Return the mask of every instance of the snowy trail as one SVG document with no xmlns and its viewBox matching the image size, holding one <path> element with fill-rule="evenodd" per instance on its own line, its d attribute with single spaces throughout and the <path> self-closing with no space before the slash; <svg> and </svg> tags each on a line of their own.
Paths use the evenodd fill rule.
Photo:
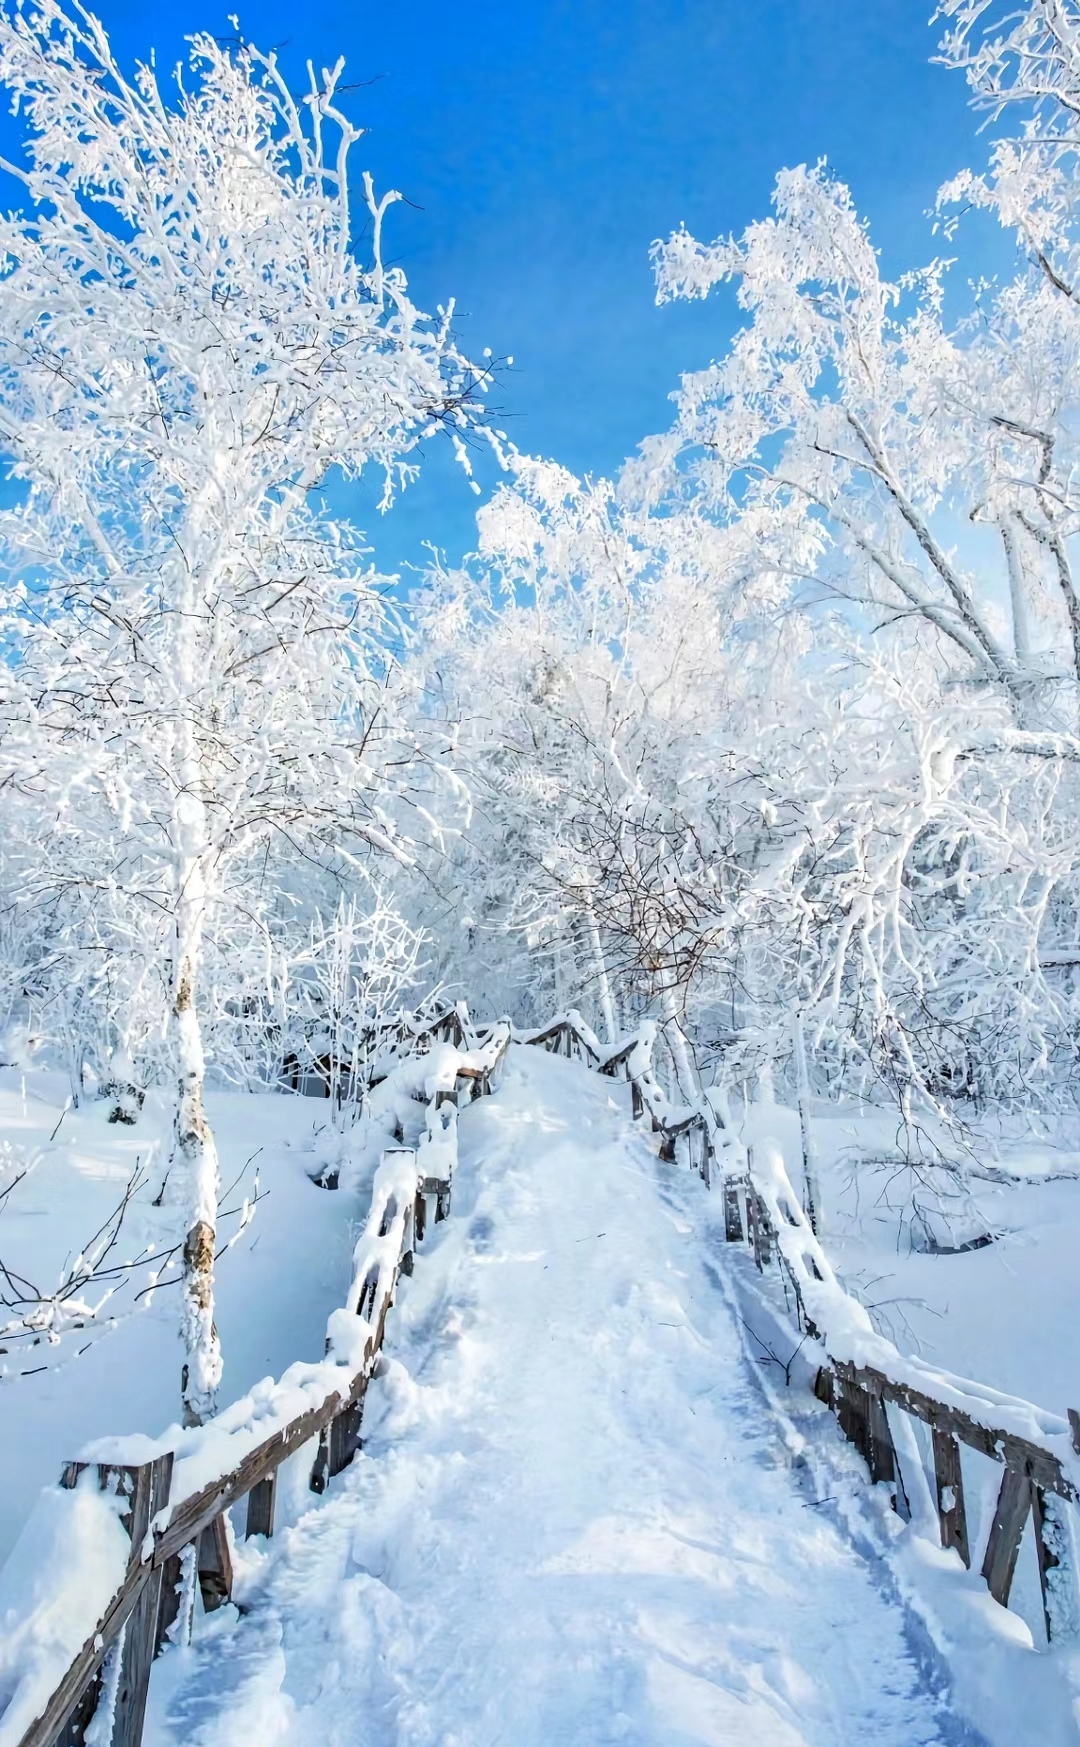
<svg viewBox="0 0 1080 1747">
<path fill-rule="evenodd" d="M 368 1395 L 364 1451 L 323 1502 L 242 1562 L 242 1616 L 231 1607 L 204 1621 L 192 1648 L 168 1653 L 155 1674 L 146 1747 L 277 1747 L 600 1747 L 750 1747 L 913 1747 L 955 1739 L 904 1643 L 902 1613 L 876 1589 L 873 1575 L 784 1465 L 760 1395 L 746 1371 L 732 1314 L 708 1273 L 706 1247 L 690 1223 L 701 1185 L 663 1166 L 631 1131 L 611 1083 L 536 1051 L 514 1050 L 501 1093 L 465 1114 L 452 1218 L 429 1239 L 391 1321 L 387 1370 Z"/>
</svg>

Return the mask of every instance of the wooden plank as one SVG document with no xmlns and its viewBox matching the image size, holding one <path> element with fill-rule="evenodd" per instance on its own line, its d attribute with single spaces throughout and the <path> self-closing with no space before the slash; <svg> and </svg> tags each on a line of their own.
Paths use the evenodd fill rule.
<svg viewBox="0 0 1080 1747">
<path fill-rule="evenodd" d="M 149 1566 L 142 1561 L 143 1545 L 154 1515 L 167 1506 L 173 1463 L 172 1452 L 148 1464 L 136 1466 L 96 1465 L 98 1485 L 126 1500 L 127 1506 L 120 1518 L 132 1539 L 132 1552 L 125 1581 L 96 1631 L 72 1663 L 45 1710 L 24 1736 L 22 1747 L 36 1747 L 36 1743 L 63 1743 L 65 1747 L 79 1747 L 95 1711 L 100 1685 L 100 1666 L 122 1628 L 126 1631 L 117 1702 L 116 1747 L 137 1747 L 145 1708 L 145 1690 L 156 1645 L 158 1594 Z M 88 1464 L 67 1463 L 60 1481 L 67 1488 L 74 1486 Z"/>
<path fill-rule="evenodd" d="M 834 1361 L 837 1374 L 876 1393 L 925 1423 L 951 1433 L 962 1442 L 1063 1497 L 1076 1501 L 1076 1489 L 1063 1473 L 1058 1458 L 1046 1449 L 1010 1432 L 984 1427 L 961 1410 L 946 1404 L 908 1384 L 893 1381 L 884 1373 L 870 1367 L 857 1367 L 845 1361 Z"/>
<path fill-rule="evenodd" d="M 748 1227 L 756 1263 L 760 1271 L 772 1262 L 771 1236 L 767 1212 L 763 1202 L 752 1185 L 748 1186 L 746 1199 Z"/>
<path fill-rule="evenodd" d="M 330 1424 L 328 1436 L 328 1475 L 332 1477 L 343 1471 L 352 1461 L 361 1441 L 360 1435 L 363 1407 L 363 1396 L 342 1410 Z"/>
<path fill-rule="evenodd" d="M 269 1539 L 273 1534 L 278 1469 L 274 1468 L 254 1485 L 248 1495 L 245 1528 L 245 1538 L 261 1535 Z"/>
<path fill-rule="evenodd" d="M 742 1242 L 744 1237 L 742 1216 L 737 1182 L 725 1175 L 723 1188 L 726 1242 Z"/>
<path fill-rule="evenodd" d="M 414 1227 L 415 1239 L 417 1244 L 423 1242 L 426 1230 L 427 1209 L 425 1196 L 422 1190 L 418 1190 L 415 1202 Z"/>
<path fill-rule="evenodd" d="M 841 1377 L 836 1392 L 836 1408 L 838 1421 L 845 1436 L 854 1444 L 865 1461 L 870 1462 L 871 1442 L 868 1414 L 869 1391 Z"/>
<path fill-rule="evenodd" d="M 886 1482 L 895 1485 L 898 1471 L 891 1433 L 884 1404 L 880 1395 L 870 1392 L 868 1396 L 867 1413 L 868 1446 L 867 1457 L 872 1483 Z"/>
<path fill-rule="evenodd" d="M 183 1572 L 181 1557 L 177 1554 L 169 1557 L 161 1567 L 161 1583 L 155 1639 L 155 1655 L 159 1653 L 166 1641 L 170 1630 L 179 1615 Z"/>
<path fill-rule="evenodd" d="M 313 1493 L 320 1495 L 325 1491 L 327 1482 L 329 1458 L 328 1432 L 324 1430 L 320 1438 L 316 1455 L 309 1481 L 309 1488 Z"/>
<path fill-rule="evenodd" d="M 935 1491 L 941 1543 L 944 1548 L 955 1548 L 965 1566 L 970 1568 L 970 1552 L 959 1441 L 952 1433 L 937 1426 L 931 1426 L 935 1478 Z"/>
<path fill-rule="evenodd" d="M 756 1266 L 761 1271 L 763 1266 L 761 1255 L 761 1248 L 757 1212 L 757 1199 L 751 1187 L 748 1191 L 746 1201 L 747 1223 L 747 1239 L 751 1246 Z"/>
<path fill-rule="evenodd" d="M 1032 1483 L 1026 1476 L 1012 1468 L 1007 1468 L 1003 1476 L 982 1568 L 982 1574 L 993 1597 L 1003 1606 L 1007 1606 L 1020 1545 L 1032 1502 Z"/>
<path fill-rule="evenodd" d="M 363 1382 L 364 1372 L 353 1379 L 352 1389 L 333 1393 L 324 1401 L 253 1449 L 235 1469 L 177 1505 L 168 1525 L 157 1541 L 153 1561 L 157 1565 L 196 1539 L 203 1527 L 222 1511 L 246 1496 L 258 1480 L 321 1433 L 344 1403 Z"/>
<path fill-rule="evenodd" d="M 1051 1494 L 1049 1514 L 1047 1496 L 1042 1488 L 1032 1485 L 1031 1490 L 1033 1520 L 1047 1641 L 1052 1641 L 1055 1635 L 1055 1602 L 1052 1573 L 1060 1567 L 1059 1538 L 1055 1531 L 1052 1513 L 1055 1502 Z"/>
<path fill-rule="evenodd" d="M 55 1743 L 65 1740 L 64 1730 L 83 1700 L 87 1687 L 93 1683 L 109 1646 L 115 1639 L 131 1613 L 148 1574 L 148 1567 L 130 1567 L 125 1581 L 51 1696 L 40 1716 L 30 1725 L 19 1743 L 19 1747 L 54 1747 Z"/>
<path fill-rule="evenodd" d="M 151 1667 L 157 1648 L 157 1629 L 162 1577 L 162 1570 L 151 1571 L 140 1592 L 125 1628 L 110 1747 L 140 1747 L 142 1737 Z"/>
<path fill-rule="evenodd" d="M 199 1534 L 197 1557 L 198 1583 L 205 1611 L 209 1613 L 224 1605 L 231 1597 L 233 1575 L 225 1515 L 222 1511 Z"/>
<path fill-rule="evenodd" d="M 103 1670 L 99 1669 L 89 1682 L 81 1698 L 72 1710 L 55 1741 L 54 1747 L 83 1747 L 87 1731 L 94 1718 L 101 1695 L 103 1680 Z"/>
</svg>

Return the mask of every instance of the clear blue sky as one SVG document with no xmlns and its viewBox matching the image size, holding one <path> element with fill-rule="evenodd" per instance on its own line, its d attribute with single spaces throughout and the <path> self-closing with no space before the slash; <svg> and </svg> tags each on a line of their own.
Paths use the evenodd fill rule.
<svg viewBox="0 0 1080 1747">
<path fill-rule="evenodd" d="M 506 428 L 523 449 L 551 455 L 577 471 L 611 472 L 640 438 L 668 422 L 666 398 L 682 370 L 699 367 L 721 351 L 736 315 L 730 297 L 656 309 L 647 247 L 681 220 L 703 238 L 738 228 L 765 211 L 778 167 L 825 156 L 851 185 L 891 271 L 935 252 L 925 214 L 939 183 L 980 150 L 962 79 L 928 63 L 937 37 L 928 22 L 933 0 L 494 0 L 266 1 L 240 10 L 241 29 L 263 46 L 283 43 L 286 60 L 347 58 L 349 80 L 376 81 L 350 98 L 357 119 L 371 130 L 355 150 L 380 187 L 395 186 L 420 210 L 398 205 L 390 221 L 388 253 L 404 266 L 421 307 L 455 296 L 464 348 L 516 359 L 497 389 Z M 425 481 L 381 522 L 362 486 L 352 504 L 385 566 L 420 558 L 424 537 L 457 555 L 472 543 L 475 501 L 438 445 L 429 452 Z M 100 1 L 98 8 L 125 60 L 156 47 L 161 67 L 181 54 L 183 34 L 200 27 L 224 33 L 237 0 Z"/>
</svg>

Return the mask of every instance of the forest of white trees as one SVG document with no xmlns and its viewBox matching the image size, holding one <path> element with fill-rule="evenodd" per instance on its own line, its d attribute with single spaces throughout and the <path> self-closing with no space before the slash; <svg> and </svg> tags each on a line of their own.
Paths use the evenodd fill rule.
<svg viewBox="0 0 1080 1747">
<path fill-rule="evenodd" d="M 890 1107 L 906 1144 L 958 1169 L 969 1127 L 991 1112 L 1076 1110 L 1080 1026 L 1080 7 L 1075 0 L 943 0 L 941 56 L 971 87 L 975 165 L 941 190 L 924 260 L 886 281 L 868 223 L 831 165 L 782 170 L 769 212 L 739 236 L 701 242 L 680 227 L 652 250 L 658 301 L 734 286 L 742 326 L 712 365 L 673 384 L 673 418 L 605 481 L 513 449 L 485 411 L 490 375 L 458 350 L 450 302 L 433 320 L 412 306 L 401 270 L 382 264 L 393 199 L 352 168 L 359 138 L 334 68 L 291 90 L 272 52 L 198 36 L 181 80 L 118 67 L 103 29 L 82 11 L 43 0 L 0 15 L 0 78 L 24 123 L 25 154 L 2 169 L 20 185 L 0 226 L 0 439 L 9 480 L 1 518 L 4 662 L 0 668 L 0 985 L 5 1061 L 63 1064 L 73 1102 L 107 1096 L 117 1120 L 137 1123 L 151 1088 L 173 1100 L 174 1142 L 153 1191 L 183 1214 L 184 1411 L 193 1424 L 211 1412 L 222 1365 L 212 1318 L 220 1184 L 205 1083 L 271 1089 L 322 1076 L 350 1093 L 399 1012 L 465 997 L 475 1013 L 527 1022 L 575 1007 L 608 1039 L 654 1016 L 672 1096 L 791 1082 L 802 1047 L 817 1095 Z M 363 535 L 322 501 L 330 476 L 379 475 L 387 504 L 411 484 L 421 441 L 453 444 L 467 490 L 470 449 L 489 444 L 503 481 L 478 510 L 477 550 L 456 568 L 440 560 L 407 597 L 372 570 Z M 992 222 L 1012 267 L 993 282 L 970 282 L 965 239 Z M 53 1314 L 10 1289 L 12 1328 Z"/>
</svg>

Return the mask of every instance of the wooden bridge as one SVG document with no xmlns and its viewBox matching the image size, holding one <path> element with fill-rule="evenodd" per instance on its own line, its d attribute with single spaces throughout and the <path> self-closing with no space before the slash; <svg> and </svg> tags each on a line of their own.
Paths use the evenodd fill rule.
<svg viewBox="0 0 1080 1747">
<path fill-rule="evenodd" d="M 652 1027 L 606 1048 L 574 1013 L 533 1032 L 517 1033 L 508 1021 L 477 1029 L 459 1006 L 441 1014 L 410 1037 L 426 1112 L 419 1144 L 387 1149 L 375 1174 L 368 1217 L 354 1251 L 351 1286 L 344 1305 L 330 1317 L 324 1360 L 291 1366 L 277 1382 L 133 1465 L 97 1448 L 94 1461 L 69 1462 L 60 1480 L 64 1489 L 90 1486 L 117 1497 L 130 1546 L 126 1568 L 105 1608 L 86 1620 L 83 1640 L 48 1691 L 31 1677 L 16 1688 L 0 1721 L 0 1747 L 81 1747 L 106 1684 L 112 1709 L 112 1747 L 139 1747 L 152 1664 L 178 1614 L 184 1585 L 197 1586 L 208 1611 L 230 1598 L 232 1576 L 225 1514 L 246 1499 L 246 1535 L 273 1534 L 278 1471 L 287 1458 L 311 1446 L 310 1488 L 317 1493 L 351 1462 L 359 1443 L 365 1393 L 377 1362 L 400 1273 L 411 1274 L 429 1219 L 445 1220 L 451 1209 L 458 1109 L 495 1089 L 511 1041 L 544 1048 L 630 1085 L 632 1114 L 659 1136 L 659 1158 L 691 1168 L 722 1194 L 727 1242 L 751 1254 L 762 1290 L 799 1330 L 801 1372 L 865 1460 L 872 1480 L 889 1487 L 896 1511 L 910 1515 L 914 1490 L 928 1483 L 910 1421 L 930 1427 L 932 1448 L 931 1492 L 943 1545 L 971 1564 L 960 1445 L 1000 1463 L 1003 1473 L 981 1573 L 993 1598 L 1007 1606 L 1023 1530 L 1033 1516 L 1048 1639 L 1074 1629 L 1077 1578 L 1068 1561 L 1070 1511 L 1080 1495 L 1080 1418 L 1072 1411 L 1064 1419 L 906 1356 L 875 1331 L 866 1312 L 841 1286 L 791 1184 L 779 1147 L 768 1141 L 746 1151 L 706 1102 L 673 1106 L 652 1072 Z M 53 1573 L 58 1596 L 69 1578 L 60 1567 Z"/>
</svg>

